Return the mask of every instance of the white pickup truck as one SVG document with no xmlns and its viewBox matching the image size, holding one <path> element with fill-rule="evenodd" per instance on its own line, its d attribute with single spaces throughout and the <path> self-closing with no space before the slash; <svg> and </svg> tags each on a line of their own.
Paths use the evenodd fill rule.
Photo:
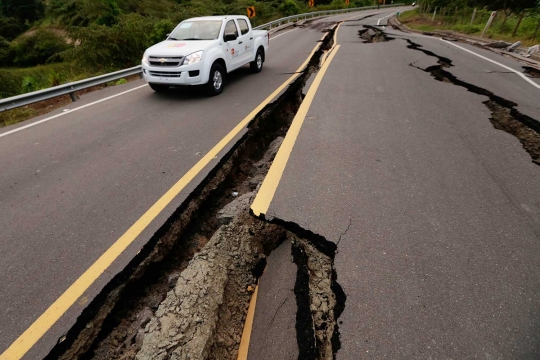
<svg viewBox="0 0 540 360">
<path fill-rule="evenodd" d="M 253 72 L 257 73 L 261 71 L 268 52 L 269 42 L 269 35 L 267 31 L 261 30 L 253 30 L 249 20 L 246 16 L 211 16 L 188 19 L 180 23 L 168 36 L 166 40 L 151 47 L 145 51 L 142 61 L 143 76 L 153 90 L 158 92 L 167 90 L 171 86 L 194 85 L 205 85 L 210 95 L 221 94 L 224 84 L 225 75 L 249 63 Z"/>
</svg>

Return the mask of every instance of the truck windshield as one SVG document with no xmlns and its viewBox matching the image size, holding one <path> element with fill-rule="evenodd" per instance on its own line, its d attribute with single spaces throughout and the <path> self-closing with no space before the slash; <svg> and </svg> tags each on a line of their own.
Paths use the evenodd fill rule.
<svg viewBox="0 0 540 360">
<path fill-rule="evenodd" d="M 217 21 L 190 21 L 182 22 L 171 34 L 168 40 L 214 40 L 218 38 L 222 23 L 222 21 Z"/>
</svg>

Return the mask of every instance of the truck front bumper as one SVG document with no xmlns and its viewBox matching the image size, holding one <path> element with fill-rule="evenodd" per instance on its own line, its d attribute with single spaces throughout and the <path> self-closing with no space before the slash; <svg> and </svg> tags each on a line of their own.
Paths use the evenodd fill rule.
<svg viewBox="0 0 540 360">
<path fill-rule="evenodd" d="M 162 67 L 148 66 L 144 64 L 142 65 L 143 75 L 144 79 L 149 83 L 171 85 L 171 86 L 196 85 L 204 85 L 207 81 L 207 75 L 203 74 L 202 65 L 200 63 L 178 67 Z"/>
</svg>

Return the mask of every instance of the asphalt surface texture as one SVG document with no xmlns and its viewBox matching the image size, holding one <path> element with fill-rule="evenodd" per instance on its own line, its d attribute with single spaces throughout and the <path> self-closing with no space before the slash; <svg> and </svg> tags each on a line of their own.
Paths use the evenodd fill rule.
<svg viewBox="0 0 540 360">
<path fill-rule="evenodd" d="M 198 91 L 180 90 L 164 94 L 154 93 L 142 80 L 84 95 L 81 100 L 49 114 L 0 130 L 0 135 L 83 105 L 90 106 L 0 138 L 0 204 L 2 237 L 0 251 L 0 354 L 14 341 L 149 208 L 210 149 L 278 87 L 303 63 L 322 36 L 327 23 L 343 20 L 356 15 L 346 14 L 316 20 L 301 28 L 289 29 L 272 36 L 269 53 L 262 73 L 253 76 L 247 66 L 231 74 L 222 95 L 210 99 Z M 81 312 L 102 289 L 133 257 L 187 197 L 232 145 L 233 141 L 150 224 L 65 314 L 53 326 L 24 357 L 36 360 L 45 356 L 74 323 Z M 391 14 L 389 9 L 377 11 L 359 12 L 358 17 L 376 13 Z M 97 104 L 91 103 L 130 89 L 134 90 Z"/>
<path fill-rule="evenodd" d="M 516 103 L 518 111 L 540 121 L 539 90 L 516 75 L 438 39 L 384 29 L 393 40 L 377 43 L 364 43 L 358 33 L 363 24 L 376 25 L 376 18 L 356 23 L 345 23 L 339 28 L 337 43 L 341 45 L 323 78 L 297 138 L 278 187 L 266 215 L 296 224 L 338 245 L 334 264 L 338 282 L 346 294 L 345 309 L 338 320 L 341 345 L 336 359 L 441 359 L 445 358 L 536 359 L 540 358 L 540 277 L 540 167 L 534 163 L 517 138 L 493 127 L 490 121 L 492 114 L 485 104 L 489 97 L 470 92 L 464 87 L 437 80 L 423 69 L 440 64 L 437 56 L 450 59 L 453 65 L 444 69 L 462 81 L 486 89 L 500 97 Z M 523 64 L 465 44 L 457 44 L 520 71 Z M 436 56 L 409 48 L 410 40 Z"/>
</svg>

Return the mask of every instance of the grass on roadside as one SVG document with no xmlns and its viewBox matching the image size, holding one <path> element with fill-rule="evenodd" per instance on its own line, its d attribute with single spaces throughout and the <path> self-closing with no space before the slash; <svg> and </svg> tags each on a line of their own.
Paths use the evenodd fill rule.
<svg viewBox="0 0 540 360">
<path fill-rule="evenodd" d="M 416 8 L 416 10 L 403 13 L 400 17 L 400 22 L 413 29 L 423 31 L 450 30 L 469 35 L 480 36 L 489 18 L 491 12 L 478 10 L 475 20 L 472 25 L 470 23 L 472 15 L 472 9 L 458 9 L 457 14 L 454 14 L 455 10 L 444 16 L 436 15 L 434 21 L 432 21 L 433 14 L 421 13 Z M 507 17 L 506 22 L 504 22 L 504 14 L 500 11 L 495 18 L 490 28 L 484 36 L 484 38 L 496 40 L 503 40 L 512 43 L 520 40 L 524 46 L 531 46 L 540 43 L 540 30 L 534 40 L 533 35 L 539 20 L 539 18 L 532 13 L 524 17 L 519 27 L 515 37 L 511 36 L 519 19 L 519 14 L 512 14 Z"/>
<path fill-rule="evenodd" d="M 72 63 L 57 63 L 25 68 L 0 68 L 0 98 L 4 98 L 18 95 L 24 93 L 52 87 L 69 82 L 75 81 L 98 75 L 98 73 L 90 71 Z"/>
<path fill-rule="evenodd" d="M 37 116 L 37 112 L 34 108 L 26 107 L 18 108 L 13 110 L 2 112 L 0 114 L 0 128 L 5 126 L 12 125 L 31 118 Z"/>
</svg>

